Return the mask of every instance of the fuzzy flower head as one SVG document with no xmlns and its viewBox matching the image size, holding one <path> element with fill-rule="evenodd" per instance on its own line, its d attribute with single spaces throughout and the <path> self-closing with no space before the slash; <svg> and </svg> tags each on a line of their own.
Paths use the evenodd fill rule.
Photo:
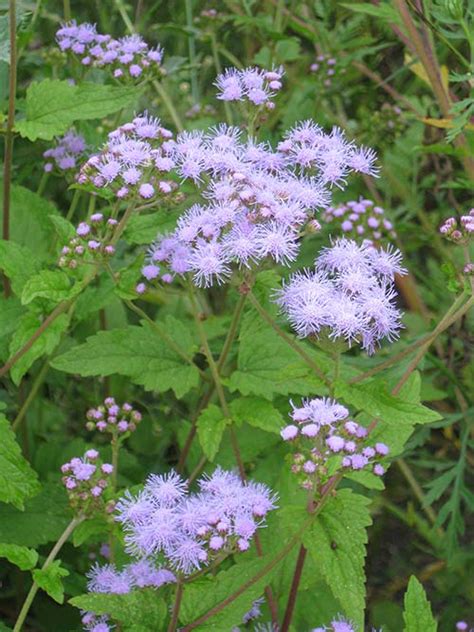
<svg viewBox="0 0 474 632">
<path fill-rule="evenodd" d="M 86 427 L 89 431 L 96 430 L 102 433 L 110 433 L 113 438 L 123 438 L 136 430 L 137 426 L 141 421 L 142 417 L 141 413 L 126 402 L 120 405 L 116 403 L 115 399 L 111 397 L 107 397 L 104 401 L 103 405 L 88 410 L 86 416 L 87 420 Z"/>
<path fill-rule="evenodd" d="M 99 453 L 94 449 L 87 450 L 82 458 L 75 457 L 61 466 L 61 471 L 63 475 L 62 482 L 67 492 L 70 504 L 73 509 L 83 514 L 92 514 L 100 508 L 103 508 L 104 501 L 103 496 L 104 490 L 108 487 L 110 478 L 113 472 L 113 467 L 111 464 L 102 462 L 99 457 Z"/>
<path fill-rule="evenodd" d="M 359 632 L 359 628 L 352 622 L 342 617 L 339 617 L 330 622 L 329 626 L 320 627 L 312 629 L 311 632 Z"/>
<path fill-rule="evenodd" d="M 302 489 L 318 492 L 328 481 L 329 465 L 345 468 L 352 471 L 369 470 L 379 477 L 386 471 L 379 461 L 389 454 L 389 448 L 384 444 L 366 445 L 367 429 L 350 419 L 348 409 L 334 400 L 325 397 L 303 401 L 300 407 L 294 406 L 290 414 L 291 422 L 281 430 L 282 439 L 296 448 L 292 458 L 291 470 L 297 476 Z M 330 471 L 334 473 L 333 466 Z"/>
<path fill-rule="evenodd" d="M 78 224 L 74 236 L 61 248 L 58 263 L 59 267 L 74 270 L 81 264 L 90 264 L 96 262 L 103 262 L 109 260 L 115 253 L 115 247 L 113 243 L 114 232 L 118 222 L 112 218 L 108 218 L 102 213 L 98 212 L 92 214 L 88 221 L 83 221 Z"/>
<path fill-rule="evenodd" d="M 158 554 L 163 555 L 172 570 L 185 574 L 189 574 L 211 563 L 216 557 L 247 550 L 256 531 L 264 522 L 266 514 L 275 507 L 275 498 L 266 486 L 252 482 L 244 483 L 233 473 L 217 469 L 212 476 L 202 478 L 199 482 L 200 492 L 192 494 L 188 492 L 185 482 L 175 473 L 164 475 L 150 475 L 142 492 L 137 497 L 127 494 L 117 504 L 117 519 L 123 525 L 127 550 L 137 557 L 152 557 Z"/>
<path fill-rule="evenodd" d="M 97 564 L 91 568 L 88 574 L 88 591 L 95 593 L 120 594 L 126 594 L 135 588 L 144 588 L 149 587 L 158 588 L 165 584 L 176 582 L 176 576 L 170 571 L 164 568 L 157 567 L 153 561 L 144 558 L 134 562 L 130 563 L 119 570 L 114 565 L 110 564 L 100 566 Z"/>
<path fill-rule="evenodd" d="M 163 55 L 162 47 L 151 48 L 139 35 L 135 34 L 118 39 L 98 33 L 95 25 L 87 23 L 79 24 L 74 20 L 62 25 L 56 33 L 56 40 L 61 51 L 75 57 L 86 68 L 98 68 L 107 70 L 116 81 L 131 83 L 156 78 L 162 74 L 161 66 Z"/>
<path fill-rule="evenodd" d="M 84 137 L 73 130 L 69 130 L 66 134 L 56 139 L 54 147 L 46 150 L 43 154 L 46 161 L 43 168 L 46 173 L 50 173 L 54 171 L 63 175 L 70 175 L 74 174 L 78 164 L 83 160 L 87 146 Z"/>
<path fill-rule="evenodd" d="M 393 248 L 377 249 L 369 244 L 359 245 L 354 241 L 343 238 L 335 241 L 331 247 L 323 249 L 315 261 L 315 270 L 295 274 L 277 295 L 277 302 L 300 337 L 328 335 L 330 339 L 344 339 L 348 345 L 359 344 L 371 355 L 383 339 L 395 340 L 401 327 L 401 314 L 394 304 L 396 293 L 394 286 L 394 275 L 407 273 L 401 265 L 401 253 Z"/>
<path fill-rule="evenodd" d="M 440 233 L 447 239 L 455 243 L 465 245 L 471 240 L 474 234 L 474 208 L 471 208 L 468 214 L 464 215 L 459 218 L 451 217 L 444 221 L 439 230 Z"/>
<path fill-rule="evenodd" d="M 392 222 L 385 217 L 385 212 L 383 208 L 377 205 L 371 200 L 361 198 L 359 201 L 350 201 L 345 204 L 334 207 L 328 207 L 325 211 L 323 217 L 324 221 L 329 224 L 331 229 L 336 228 L 344 233 L 345 236 L 358 242 L 362 242 L 374 246 L 383 243 L 389 242 L 397 237 Z"/>
<path fill-rule="evenodd" d="M 271 70 L 266 70 L 255 67 L 249 67 L 242 70 L 234 68 L 227 69 L 225 72 L 217 76 L 215 84 L 218 89 L 217 99 L 229 102 L 240 101 L 245 101 L 254 106 L 270 109 L 274 109 L 274 104 L 272 100 L 282 87 L 282 80 L 284 73 L 283 67 L 274 68 Z"/>
</svg>

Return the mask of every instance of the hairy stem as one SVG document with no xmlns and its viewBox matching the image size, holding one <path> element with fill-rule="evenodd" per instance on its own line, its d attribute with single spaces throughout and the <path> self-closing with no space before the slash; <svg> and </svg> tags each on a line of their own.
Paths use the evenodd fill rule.
<svg viewBox="0 0 474 632">
<path fill-rule="evenodd" d="M 184 586 L 181 580 L 178 579 L 175 596 L 175 600 L 173 608 L 172 613 L 171 619 L 166 632 L 176 632 L 177 628 L 179 613 L 180 608 L 182 599 Z"/>
<path fill-rule="evenodd" d="M 2 238 L 9 241 L 10 233 L 10 219 L 11 185 L 13 155 L 15 106 L 17 75 L 16 21 L 16 0 L 9 0 L 8 6 L 9 8 L 9 43 L 10 47 L 9 80 L 9 92 L 7 122 L 5 133 L 4 166 L 3 173 L 3 219 Z M 9 297 L 11 291 L 10 284 L 8 277 L 5 274 L 3 278 L 4 291 L 5 297 Z"/>
<path fill-rule="evenodd" d="M 299 551 L 288 599 L 280 632 L 288 632 L 296 603 L 297 594 L 302 574 L 307 553 L 307 549 L 301 544 Z"/>
<path fill-rule="evenodd" d="M 54 561 L 57 555 L 76 527 L 85 519 L 82 515 L 73 519 L 66 528 L 52 549 L 41 569 L 43 571 L 47 569 L 50 564 Z M 21 630 L 39 587 L 37 583 L 34 581 L 24 602 L 14 627 L 13 632 L 18 632 Z"/>
</svg>

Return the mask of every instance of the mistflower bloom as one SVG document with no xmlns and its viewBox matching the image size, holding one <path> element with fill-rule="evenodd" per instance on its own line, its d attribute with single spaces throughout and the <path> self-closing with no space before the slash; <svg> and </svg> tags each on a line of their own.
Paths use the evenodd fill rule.
<svg viewBox="0 0 474 632">
<path fill-rule="evenodd" d="M 397 338 L 401 323 L 401 313 L 394 304 L 396 293 L 393 282 L 395 274 L 404 275 L 406 271 L 401 264 L 401 253 L 394 248 L 377 249 L 366 243 L 361 245 L 343 238 L 335 241 L 331 247 L 323 249 L 315 261 L 315 270 L 296 273 L 276 296 L 277 302 L 300 337 L 319 336 L 324 332 L 332 339 L 344 339 L 349 345 L 357 343 L 371 355 L 383 339 L 391 341 Z"/>
<path fill-rule="evenodd" d="M 331 225 L 331 231 L 335 226 L 348 237 L 358 242 L 363 242 L 372 245 L 389 242 L 397 237 L 392 222 L 386 218 L 384 209 L 373 202 L 372 200 L 360 198 L 358 201 L 352 201 L 333 207 L 329 207 L 324 211 L 323 218 L 325 222 Z"/>
<path fill-rule="evenodd" d="M 135 431 L 142 418 L 141 413 L 135 409 L 127 402 L 120 405 L 116 403 L 115 399 L 111 397 L 107 397 L 104 401 L 103 405 L 88 410 L 86 414 L 87 421 L 86 428 L 90 431 L 95 429 L 102 433 L 107 432 L 114 437 L 120 436 Z"/>
<path fill-rule="evenodd" d="M 185 483 L 175 472 L 165 475 L 151 475 L 147 480 L 142 492 L 135 497 L 128 493 L 116 504 L 117 520 L 123 524 L 126 546 L 129 553 L 139 558 L 149 558 L 159 554 L 163 554 L 172 571 L 176 571 L 187 575 L 211 563 L 216 557 L 246 550 L 249 546 L 256 529 L 264 524 L 266 514 L 275 507 L 275 497 L 266 486 L 252 482 L 243 483 L 236 474 L 217 469 L 212 476 L 202 478 L 199 482 L 200 492 L 192 494 L 188 493 Z"/>
<path fill-rule="evenodd" d="M 252 105 L 259 106 L 264 106 L 268 109 L 273 109 L 274 105 L 272 100 L 276 94 L 282 87 L 282 80 L 284 73 L 282 66 L 271 70 L 266 70 L 255 67 L 249 67 L 242 70 L 234 68 L 227 69 L 225 72 L 217 76 L 215 84 L 218 89 L 218 93 L 217 98 L 224 101 L 249 101 Z"/>
<path fill-rule="evenodd" d="M 73 130 L 69 130 L 66 134 L 56 139 L 55 146 L 45 151 L 42 156 L 46 159 L 43 169 L 46 173 L 50 173 L 56 170 L 62 174 L 74 174 L 78 164 L 84 159 L 85 153 L 87 147 L 84 137 Z"/>
<path fill-rule="evenodd" d="M 95 593 L 124 594 L 131 592 L 135 588 L 142 588 L 149 587 L 158 588 L 165 584 L 172 583 L 176 581 L 175 575 L 167 569 L 156 566 L 151 560 L 146 559 L 142 559 L 125 566 L 120 570 L 111 564 L 101 566 L 97 564 L 91 568 L 87 575 L 88 579 L 88 590 Z"/>
<path fill-rule="evenodd" d="M 106 463 L 102 463 L 99 458 L 99 453 L 95 450 L 91 449 L 86 451 L 82 458 L 75 457 L 61 466 L 61 471 L 63 475 L 62 482 L 68 494 L 70 504 L 74 510 L 79 511 L 84 514 L 91 514 L 103 504 L 103 500 L 102 496 L 104 491 L 108 486 L 110 477 L 113 472 L 113 465 Z"/>
<path fill-rule="evenodd" d="M 382 476 L 386 470 L 378 461 L 389 454 L 389 447 L 382 443 L 376 443 L 373 447 L 366 444 L 367 429 L 349 418 L 349 410 L 338 402 L 327 398 L 318 398 L 303 401 L 301 406 L 297 407 L 292 404 L 291 423 L 281 430 L 282 439 L 294 446 L 296 451 L 293 456 L 292 472 L 297 475 L 302 489 L 317 491 L 327 482 L 327 465 L 329 460 L 337 456 L 342 467 L 355 471 L 370 468 L 375 475 Z"/>
<path fill-rule="evenodd" d="M 82 622 L 84 626 L 84 630 L 90 632 L 110 632 L 116 627 L 109 623 L 108 617 L 104 615 L 98 616 L 93 613 L 89 612 L 82 612 Z"/>
<path fill-rule="evenodd" d="M 332 620 L 329 626 L 319 627 L 312 629 L 311 632 L 359 632 L 359 628 L 352 622 L 342 617 Z"/>
<path fill-rule="evenodd" d="M 166 176 L 176 164 L 168 153 L 174 145 L 169 145 L 167 151 L 163 148 L 170 142 L 171 132 L 162 126 L 159 120 L 145 113 L 137 116 L 130 122 L 109 133 L 108 140 L 98 153 L 90 157 L 82 166 L 76 179 L 79 184 L 92 185 L 100 195 L 102 191 L 111 192 L 120 199 L 140 198 L 142 202 L 168 198 L 178 187 L 173 181 L 167 179 Z"/>
<path fill-rule="evenodd" d="M 115 254 L 115 246 L 111 243 L 117 222 L 116 220 L 111 218 L 106 219 L 102 213 L 93 213 L 88 222 L 80 222 L 76 229 L 76 236 L 71 239 L 68 243 L 61 248 L 58 263 L 59 267 L 72 269 L 76 269 L 80 263 L 90 263 L 94 261 L 103 261 L 108 259 Z"/>
<path fill-rule="evenodd" d="M 139 35 L 135 34 L 118 39 L 98 33 L 95 25 L 87 23 L 78 24 L 73 20 L 62 25 L 56 34 L 56 40 L 61 51 L 71 54 L 77 57 L 83 66 L 108 69 L 115 79 L 126 81 L 130 79 L 144 78 L 149 79 L 160 76 L 163 53 L 161 47 L 151 48 Z"/>
<path fill-rule="evenodd" d="M 303 232 L 316 230 L 314 213 L 329 206 L 331 196 L 330 187 L 334 184 L 341 186 L 347 176 L 356 171 L 373 172 L 372 155 L 348 142 L 340 130 L 334 129 L 328 134 L 309 120 L 294 127 L 275 150 L 267 143 L 258 143 L 253 139 L 242 140 L 240 129 L 223 125 L 204 131 L 185 132 L 162 143 L 160 157 L 155 159 L 155 165 L 161 165 L 177 174 L 181 179 L 191 181 L 201 193 L 202 200 L 188 208 L 181 216 L 173 233 L 160 236 L 150 248 L 144 270 L 144 279 L 140 281 L 137 291 L 142 294 L 153 283 L 171 281 L 174 277 L 191 273 L 195 284 L 206 287 L 227 281 L 235 268 L 248 268 L 267 259 L 286 266 L 297 257 Z M 148 278 L 148 271 L 157 272 L 148 265 L 159 267 L 158 272 L 152 279 Z M 247 84 L 258 81 L 251 72 L 246 78 Z"/>
<path fill-rule="evenodd" d="M 444 221 L 439 231 L 443 236 L 454 243 L 467 244 L 474 234 L 474 208 L 472 208 L 467 215 L 464 215 L 459 218 L 451 217 Z"/>
</svg>

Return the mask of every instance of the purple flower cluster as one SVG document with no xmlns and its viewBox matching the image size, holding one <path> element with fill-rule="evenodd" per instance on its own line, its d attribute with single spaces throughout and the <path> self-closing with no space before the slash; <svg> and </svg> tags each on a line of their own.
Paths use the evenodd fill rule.
<svg viewBox="0 0 474 632">
<path fill-rule="evenodd" d="M 98 154 L 91 156 L 81 169 L 77 179 L 79 184 L 92 184 L 97 190 L 105 189 L 112 191 L 117 198 L 122 199 L 136 198 L 147 201 L 168 195 L 177 187 L 173 182 L 165 179 L 164 175 L 174 167 L 174 163 L 169 157 L 165 147 L 172 135 L 170 131 L 161 126 L 159 120 L 151 117 L 144 113 L 110 133 L 107 142 Z"/>
<path fill-rule="evenodd" d="M 96 26 L 88 23 L 78 24 L 74 21 L 63 24 L 56 34 L 57 43 L 61 51 L 71 53 L 77 56 L 83 66 L 90 67 L 104 68 L 110 70 L 115 79 L 136 79 L 151 76 L 160 72 L 163 53 L 161 47 L 152 48 L 137 34 L 115 39 L 110 36 L 97 33 Z"/>
<path fill-rule="evenodd" d="M 122 405 L 118 405 L 113 397 L 108 397 L 104 400 L 104 404 L 92 409 L 88 410 L 86 415 L 87 419 L 86 428 L 90 431 L 95 429 L 101 432 L 108 432 L 113 435 L 122 435 L 127 432 L 133 432 L 142 419 L 141 413 L 126 402 Z"/>
<path fill-rule="evenodd" d="M 384 217 L 385 213 L 384 209 L 376 205 L 372 200 L 360 198 L 359 201 L 352 201 L 333 207 L 332 206 L 326 209 L 323 217 L 325 222 L 331 224 L 337 224 L 345 234 L 353 239 L 357 240 L 362 238 L 372 245 L 379 242 L 389 241 L 397 236 L 392 223 Z"/>
<path fill-rule="evenodd" d="M 393 282 L 395 274 L 405 274 L 401 264 L 401 253 L 393 248 L 377 249 L 367 244 L 358 245 L 355 241 L 342 238 L 336 240 L 331 247 L 323 249 L 315 261 L 315 270 L 299 272 L 293 275 L 285 286 L 277 294 L 277 301 L 300 337 L 328 335 L 330 339 L 344 339 L 349 345 L 357 341 L 370 355 L 383 338 L 392 341 L 398 337 L 398 332 L 401 327 L 401 312 L 393 305 L 396 294 Z"/>
<path fill-rule="evenodd" d="M 112 218 L 106 219 L 103 214 L 98 212 L 91 215 L 89 222 L 81 222 L 76 229 L 76 236 L 71 239 L 68 244 L 62 247 L 58 264 L 61 267 L 66 267 L 72 269 L 76 269 L 80 261 L 87 262 L 91 260 L 96 260 L 107 259 L 115 254 L 115 248 L 110 241 L 113 235 L 114 230 L 118 221 Z"/>
<path fill-rule="evenodd" d="M 345 69 L 338 67 L 336 58 L 330 55 L 325 54 L 321 54 L 316 57 L 316 60 L 310 66 L 310 71 L 321 81 L 323 86 L 329 89 L 339 74 L 345 73 Z"/>
<path fill-rule="evenodd" d="M 88 591 L 96 593 L 125 594 L 130 592 L 136 588 L 140 588 L 151 587 L 158 588 L 165 584 L 176 582 L 176 577 L 172 572 L 164 568 L 157 568 L 153 562 L 147 559 L 142 559 L 127 565 L 120 570 L 111 564 L 101 566 L 97 564 L 88 572 Z"/>
<path fill-rule="evenodd" d="M 56 139 L 55 146 L 45 151 L 42 156 L 48 161 L 44 164 L 44 171 L 48 173 L 52 172 L 54 168 L 58 169 L 61 173 L 70 172 L 76 169 L 77 163 L 82 161 L 86 147 L 86 143 L 84 137 L 71 130 L 62 136 Z"/>
<path fill-rule="evenodd" d="M 327 626 L 314 628 L 311 632 L 358 632 L 355 624 L 341 617 L 330 622 L 329 627 Z"/>
<path fill-rule="evenodd" d="M 60 467 L 63 474 L 62 481 L 68 493 L 70 503 L 73 508 L 82 512 L 80 513 L 89 513 L 97 508 L 99 502 L 104 491 L 108 487 L 110 477 L 113 472 L 113 466 L 108 463 L 100 463 L 99 458 L 99 453 L 94 449 L 88 449 L 82 458 L 75 457 Z"/>
<path fill-rule="evenodd" d="M 461 216 L 459 220 L 455 217 L 451 217 L 444 221 L 444 222 L 438 231 L 448 239 L 456 243 L 466 244 L 474 233 L 474 208 L 471 208 L 468 215 Z"/>
<path fill-rule="evenodd" d="M 110 632 L 114 626 L 111 626 L 108 621 L 108 617 L 103 615 L 101 616 L 97 616 L 91 612 L 82 612 L 82 616 L 81 620 L 85 630 L 89 632 Z"/>
<path fill-rule="evenodd" d="M 149 557 L 163 553 L 170 567 L 176 571 L 187 575 L 217 559 L 234 552 L 247 550 L 258 527 L 263 524 L 266 514 L 275 507 L 275 497 L 265 485 L 252 482 L 244 484 L 236 474 L 218 469 L 210 476 L 199 479 L 199 493 L 188 494 L 185 482 L 174 472 L 167 475 L 150 475 L 143 490 L 135 497 L 128 492 L 117 504 L 118 520 L 124 526 L 126 547 L 131 554 L 140 557 Z"/>
<path fill-rule="evenodd" d="M 200 187 L 205 203 L 195 204 L 182 214 L 174 233 L 160 237 L 150 250 L 147 265 L 144 269 L 144 281 L 136 288 L 139 293 L 145 292 L 148 282 L 160 279 L 168 282 L 176 275 L 191 273 L 196 284 L 205 287 L 225 281 L 232 274 L 232 266 L 250 267 L 267 258 L 286 265 L 297 257 L 302 228 L 311 220 L 315 210 L 327 207 L 330 200 L 330 186 L 343 184 L 350 172 L 374 173 L 374 153 L 347 141 L 341 131 L 335 128 L 329 135 L 311 121 L 305 121 L 289 131 L 275 152 L 267 143 L 257 143 L 252 138 L 242 142 L 239 129 L 222 125 L 207 132 L 184 132 L 174 141 L 167 141 L 163 146 L 168 166 L 174 165 L 179 178 L 193 180 Z"/>
<path fill-rule="evenodd" d="M 342 467 L 358 471 L 370 467 L 375 475 L 382 476 L 385 472 L 384 467 L 375 461 L 388 455 L 389 449 L 384 443 L 377 443 L 373 446 L 364 445 L 368 433 L 367 429 L 349 418 L 349 410 L 332 399 L 321 398 L 304 401 L 302 407 L 294 407 L 291 416 L 293 422 L 282 429 L 281 434 L 284 441 L 296 443 L 298 452 L 293 455 L 292 473 L 298 474 L 302 488 L 313 491 L 325 484 L 328 472 L 327 465 L 329 459 L 339 455 Z"/>
<path fill-rule="evenodd" d="M 269 110 L 274 109 L 275 105 L 271 99 L 275 97 L 276 93 L 282 88 L 282 80 L 284 73 L 283 67 L 274 68 L 270 70 L 261 69 L 257 67 L 249 67 L 242 70 L 234 68 L 229 68 L 223 74 L 218 75 L 214 84 L 219 90 L 217 98 L 221 100 L 230 102 L 237 101 L 249 101 L 252 105 L 259 106 L 264 106 Z"/>
</svg>

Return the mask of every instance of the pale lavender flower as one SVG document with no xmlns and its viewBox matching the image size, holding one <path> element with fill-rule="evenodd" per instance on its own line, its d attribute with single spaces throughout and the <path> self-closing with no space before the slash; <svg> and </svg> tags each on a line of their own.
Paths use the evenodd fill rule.
<svg viewBox="0 0 474 632">
<path fill-rule="evenodd" d="M 62 136 L 57 138 L 55 142 L 55 146 L 47 150 L 43 153 L 43 157 L 47 159 L 43 170 L 49 173 L 55 168 L 60 172 L 72 172 L 83 158 L 87 147 L 84 137 L 73 130 L 71 130 Z"/>
</svg>

